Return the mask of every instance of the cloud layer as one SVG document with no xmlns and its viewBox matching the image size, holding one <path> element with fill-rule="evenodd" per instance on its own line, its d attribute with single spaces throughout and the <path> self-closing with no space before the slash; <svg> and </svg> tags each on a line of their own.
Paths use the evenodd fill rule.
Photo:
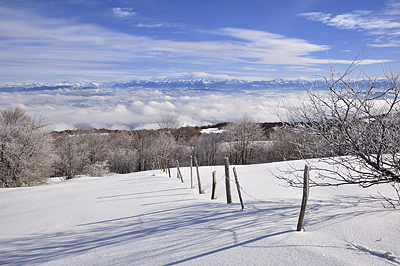
<svg viewBox="0 0 400 266">
<path fill-rule="evenodd" d="M 297 100 L 298 93 L 290 91 L 285 92 L 269 91 L 226 93 L 215 91 L 193 91 L 180 89 L 167 91 L 162 91 L 155 89 L 122 89 L 100 88 L 96 89 L 76 90 L 72 89 L 60 89 L 53 91 L 0 93 L 0 104 L 3 108 L 11 106 L 18 106 L 24 109 L 29 115 L 38 115 L 42 114 L 55 130 L 73 129 L 77 127 L 89 128 L 93 127 L 98 128 L 124 129 L 155 128 L 157 122 L 161 116 L 167 114 L 178 115 L 186 125 L 206 125 L 226 121 L 233 121 L 245 113 L 252 115 L 257 121 L 279 121 L 277 114 L 284 115 L 284 110 L 277 104 L 283 101 L 292 102 Z"/>
</svg>

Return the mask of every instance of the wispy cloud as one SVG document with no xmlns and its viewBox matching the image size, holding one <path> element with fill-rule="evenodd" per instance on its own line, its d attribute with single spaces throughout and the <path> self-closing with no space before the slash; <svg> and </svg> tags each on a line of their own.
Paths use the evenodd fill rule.
<svg viewBox="0 0 400 266">
<path fill-rule="evenodd" d="M 326 14 L 319 12 L 302 13 L 299 15 L 305 17 L 308 19 L 314 21 L 322 22 L 330 26 L 336 27 L 342 29 L 352 29 L 370 31 L 378 33 L 382 31 L 380 30 L 400 29 L 400 23 L 383 18 L 374 18 L 375 14 L 371 12 L 363 11 L 357 11 L 350 13 L 337 15 L 335 16 L 331 14 Z"/>
<path fill-rule="evenodd" d="M 259 69 L 258 73 L 277 66 L 302 66 L 327 64 L 325 51 L 331 48 L 327 45 L 315 44 L 303 39 L 293 38 L 262 31 L 234 28 L 223 28 L 208 32 L 211 36 L 213 41 L 190 41 L 177 39 L 155 38 L 117 32 L 94 25 L 60 19 L 48 18 L 24 11 L 0 7 L 0 58 L 1 62 L 0 71 L 4 79 L 0 82 L 7 82 L 20 78 L 31 80 L 56 76 L 60 79 L 67 79 L 71 76 L 90 79 L 111 79 L 147 77 L 152 77 L 160 73 L 170 73 L 186 71 L 191 72 L 206 72 L 215 75 L 224 75 L 223 70 L 227 71 L 240 72 L 245 67 Z M 117 14 L 134 13 L 131 9 L 116 9 Z M 367 60 L 363 63 L 381 63 L 381 60 Z M 337 63 L 349 63 L 345 60 L 334 60 L 330 60 Z M 315 55 L 320 52 L 320 59 Z"/>
<path fill-rule="evenodd" d="M 132 8 L 125 8 L 117 7 L 112 9 L 113 13 L 114 16 L 120 18 L 132 16 L 138 14 L 132 10 L 134 9 Z"/>
<path fill-rule="evenodd" d="M 400 22 L 399 18 L 400 10 L 400 2 L 396 1 L 390 1 L 383 10 L 377 11 L 356 10 L 352 12 L 348 13 L 334 15 L 330 13 L 314 12 L 302 13 L 298 15 L 311 21 L 322 22 L 322 23 L 339 29 L 363 31 L 375 37 L 369 45 L 377 47 L 391 47 L 400 46 Z"/>
<path fill-rule="evenodd" d="M 143 23 L 139 23 L 135 25 L 138 27 L 149 28 L 167 27 L 169 26 L 169 24 L 157 23 L 153 24 Z"/>
</svg>

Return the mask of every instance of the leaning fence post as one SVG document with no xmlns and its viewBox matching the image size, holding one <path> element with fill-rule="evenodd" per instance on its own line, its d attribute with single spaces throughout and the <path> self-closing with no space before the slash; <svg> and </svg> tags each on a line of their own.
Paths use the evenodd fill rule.
<svg viewBox="0 0 400 266">
<path fill-rule="evenodd" d="M 227 157 L 225 157 L 225 180 L 226 190 L 227 204 L 231 204 L 232 202 L 231 194 L 230 183 L 229 166 L 229 158 Z"/>
<path fill-rule="evenodd" d="M 297 231 L 301 231 L 304 219 L 307 203 L 308 198 L 309 194 L 309 167 L 307 164 L 305 165 L 304 174 L 303 191 L 303 195 L 300 213 L 298 222 L 297 227 Z"/>
<path fill-rule="evenodd" d="M 212 201 L 215 197 L 216 183 L 216 171 L 213 171 L 212 174 L 212 190 L 211 199 Z"/>
<path fill-rule="evenodd" d="M 190 167 L 191 181 L 191 187 L 189 188 L 193 188 L 194 187 L 193 184 L 193 170 L 192 172 L 193 164 L 193 159 L 191 155 L 190 158 Z"/>
<path fill-rule="evenodd" d="M 242 211 L 244 208 L 244 204 L 242 199 L 240 186 L 239 181 L 237 175 L 237 173 L 235 168 L 234 166 L 233 170 L 236 184 L 237 188 L 240 201 L 242 207 Z"/>
<path fill-rule="evenodd" d="M 198 186 L 199 190 L 199 194 L 202 194 L 201 182 L 200 177 L 198 165 L 197 157 L 195 157 L 195 161 L 197 174 Z"/>
<path fill-rule="evenodd" d="M 176 160 L 177 168 L 177 178 L 181 178 L 180 179 L 183 184 L 183 177 L 181 173 L 178 160 Z"/>
</svg>

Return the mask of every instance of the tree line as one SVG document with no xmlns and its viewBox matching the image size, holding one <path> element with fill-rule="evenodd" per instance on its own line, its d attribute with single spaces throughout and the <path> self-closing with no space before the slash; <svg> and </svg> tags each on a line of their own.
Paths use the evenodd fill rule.
<svg viewBox="0 0 400 266">
<path fill-rule="evenodd" d="M 233 164 L 252 164 L 291 159 L 295 158 L 292 148 L 283 133 L 278 134 L 276 129 L 282 123 L 258 123 L 250 116 L 245 114 L 235 122 L 214 125 L 220 129 L 219 133 L 200 133 L 205 127 L 197 127 L 183 126 L 178 117 L 170 115 L 162 116 L 159 121 L 157 130 L 110 130 L 102 129 L 80 130 L 68 130 L 60 132 L 51 132 L 47 130 L 42 118 L 28 116 L 21 108 L 16 107 L 0 110 L 0 187 L 30 186 L 45 183 L 48 177 L 63 177 L 71 179 L 81 175 L 100 176 L 110 173 L 129 173 L 154 169 L 158 161 L 164 161 L 168 159 L 172 164 L 178 160 L 181 166 L 190 166 L 190 156 L 197 158 L 199 165 L 215 165 L 224 163 L 224 158 L 228 156 Z M 282 153 L 284 142 L 288 150 Z"/>
</svg>

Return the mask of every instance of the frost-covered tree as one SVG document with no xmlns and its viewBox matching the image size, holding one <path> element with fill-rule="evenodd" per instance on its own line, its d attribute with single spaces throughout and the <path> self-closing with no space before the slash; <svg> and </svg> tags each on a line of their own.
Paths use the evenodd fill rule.
<svg viewBox="0 0 400 266">
<path fill-rule="evenodd" d="M 167 133 L 161 132 L 160 132 L 156 135 L 155 135 L 153 140 L 151 144 L 148 148 L 146 153 L 149 158 L 149 160 L 153 159 L 153 162 L 155 158 L 162 161 L 169 159 L 171 159 L 170 156 L 173 152 L 177 145 L 175 140 L 174 137 Z"/>
<path fill-rule="evenodd" d="M 83 174 L 85 165 L 88 164 L 89 159 L 86 139 L 84 134 L 78 131 L 73 134 L 69 134 L 66 132 L 57 138 L 56 143 L 56 151 L 58 155 L 58 160 L 57 167 L 58 175 L 64 176 L 68 179 L 72 179 L 78 175 Z"/>
<path fill-rule="evenodd" d="M 138 141 L 135 135 L 129 132 L 121 132 L 113 136 L 108 145 L 108 151 L 107 160 L 110 170 L 110 171 L 118 173 L 128 173 L 136 171 L 138 164 L 138 158 L 137 143 Z"/>
<path fill-rule="evenodd" d="M 233 123 L 230 124 L 225 128 L 226 130 L 227 143 L 229 147 L 229 156 L 232 163 L 237 164 L 246 164 L 253 163 L 258 150 L 262 147 L 264 143 L 262 142 L 265 138 L 264 132 L 260 124 L 255 122 L 253 118 L 249 114 L 245 114 Z"/>
<path fill-rule="evenodd" d="M 0 111 L 0 187 L 14 187 L 34 185 L 40 184 L 45 182 L 47 177 L 49 177 L 52 171 L 53 155 L 53 140 L 48 131 L 44 129 L 43 119 L 33 118 L 29 116 L 19 107 L 5 109 Z"/>
<path fill-rule="evenodd" d="M 157 123 L 159 129 L 174 130 L 178 129 L 183 126 L 183 122 L 180 120 L 179 116 L 175 115 L 162 115 Z"/>
<path fill-rule="evenodd" d="M 210 134 L 203 134 L 199 137 L 193 139 L 191 143 L 192 151 L 193 156 L 197 158 L 200 165 L 216 165 L 219 163 L 223 164 L 223 154 L 221 149 L 222 143 L 222 137 L 220 133 L 212 133 Z"/>
<path fill-rule="evenodd" d="M 302 106 L 289 111 L 290 122 L 286 124 L 286 129 L 301 137 L 297 143 L 297 148 L 305 158 L 319 158 L 325 166 L 318 169 L 314 166 L 313 170 L 320 170 L 318 176 L 310 181 L 310 185 L 327 186 L 335 186 L 347 184 L 355 184 L 366 187 L 378 184 L 390 183 L 398 190 L 400 181 L 400 104 L 399 73 L 392 71 L 385 73 L 384 79 L 376 78 L 372 79 L 360 67 L 362 60 L 356 59 L 343 73 L 332 66 L 329 77 L 325 77 L 324 87 L 318 86 L 308 89 L 308 98 L 303 102 Z M 301 179 L 297 179 L 295 175 L 287 176 L 283 177 L 293 185 L 301 185 Z"/>
</svg>

